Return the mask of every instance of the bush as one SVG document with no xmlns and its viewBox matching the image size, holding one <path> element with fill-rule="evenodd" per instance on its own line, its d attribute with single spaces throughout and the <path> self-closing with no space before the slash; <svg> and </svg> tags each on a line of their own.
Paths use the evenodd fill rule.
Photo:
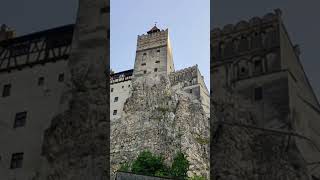
<svg viewBox="0 0 320 180">
<path fill-rule="evenodd" d="M 206 180 L 206 178 L 201 176 L 194 176 L 188 179 L 189 180 Z"/>
<path fill-rule="evenodd" d="M 131 165 L 128 163 L 122 164 L 119 169 L 119 171 L 132 172 L 138 174 L 150 176 L 168 177 L 172 177 L 176 179 L 187 179 L 187 172 L 189 169 L 189 162 L 186 157 L 182 152 L 178 152 L 174 158 L 171 167 L 166 166 L 164 163 L 164 158 L 161 156 L 154 155 L 149 151 L 142 151 L 138 156 L 132 163 Z M 203 180 L 201 179 L 191 179 L 194 180 Z"/>
<path fill-rule="evenodd" d="M 164 160 L 162 156 L 158 156 L 154 155 L 149 151 L 142 151 L 137 158 L 132 164 L 131 171 L 134 173 L 146 175 L 150 175 L 152 176 L 156 174 L 156 172 L 160 172 L 165 171 L 166 168 L 164 164 Z"/>
<path fill-rule="evenodd" d="M 119 169 L 119 171 L 130 172 L 130 167 L 132 166 L 128 163 L 125 163 L 121 165 Z"/>
<path fill-rule="evenodd" d="M 182 152 L 178 152 L 173 160 L 173 162 L 171 168 L 171 172 L 172 176 L 176 178 L 183 179 L 187 178 L 187 172 L 189 169 L 189 162 L 186 157 Z"/>
</svg>

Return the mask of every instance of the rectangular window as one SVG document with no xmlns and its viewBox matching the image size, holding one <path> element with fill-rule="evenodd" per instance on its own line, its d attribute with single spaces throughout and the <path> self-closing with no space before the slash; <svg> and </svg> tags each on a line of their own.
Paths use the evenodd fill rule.
<svg viewBox="0 0 320 180">
<path fill-rule="evenodd" d="M 191 88 L 189 91 L 190 94 L 193 92 Z"/>
<path fill-rule="evenodd" d="M 110 13 L 110 6 L 107 6 L 102 8 L 101 7 L 100 12 L 101 14 L 108 13 Z"/>
<path fill-rule="evenodd" d="M 114 110 L 113 113 L 113 115 L 117 115 L 117 110 Z"/>
<path fill-rule="evenodd" d="M 12 153 L 11 163 L 10 167 L 11 169 L 22 168 L 23 162 L 23 157 L 24 153 L 14 153 L 13 155 Z"/>
<path fill-rule="evenodd" d="M 5 97 L 10 96 L 11 88 L 11 84 L 6 84 L 5 86 L 4 84 L 2 96 Z"/>
<path fill-rule="evenodd" d="M 254 100 L 257 101 L 261 100 L 263 98 L 263 94 L 262 87 L 258 87 L 254 89 Z"/>
<path fill-rule="evenodd" d="M 146 64 L 147 63 L 142 63 L 141 66 L 145 66 Z"/>
<path fill-rule="evenodd" d="M 154 72 L 157 72 L 159 70 L 156 68 L 155 67 Z"/>
<path fill-rule="evenodd" d="M 14 124 L 14 128 L 21 127 L 25 126 L 27 116 L 27 112 L 18 112 L 20 113 L 16 113 L 15 118 Z"/>
<path fill-rule="evenodd" d="M 148 72 L 145 70 L 144 73 L 145 74 Z"/>
<path fill-rule="evenodd" d="M 160 63 L 160 61 L 156 61 L 155 63 Z"/>
<path fill-rule="evenodd" d="M 117 102 L 119 98 L 117 97 L 115 97 L 114 102 Z"/>
<path fill-rule="evenodd" d="M 38 86 L 43 86 L 44 82 L 44 77 L 40 77 L 38 80 Z"/>
<path fill-rule="evenodd" d="M 62 74 L 59 74 L 58 79 L 59 82 L 63 82 L 64 80 L 64 73 L 60 73 Z"/>
<path fill-rule="evenodd" d="M 113 90 L 115 89 L 111 88 L 111 92 L 113 92 Z"/>
</svg>

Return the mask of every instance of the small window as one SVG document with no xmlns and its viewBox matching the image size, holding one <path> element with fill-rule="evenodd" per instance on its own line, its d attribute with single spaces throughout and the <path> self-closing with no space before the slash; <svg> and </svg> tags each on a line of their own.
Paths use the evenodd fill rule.
<svg viewBox="0 0 320 180">
<path fill-rule="evenodd" d="M 44 84 L 44 77 L 40 77 L 38 80 L 38 86 L 43 86 Z"/>
<path fill-rule="evenodd" d="M 148 54 L 144 53 L 143 52 L 143 56 L 146 56 Z"/>
<path fill-rule="evenodd" d="M 115 97 L 114 100 L 114 102 L 117 102 L 119 98 L 117 97 Z"/>
<path fill-rule="evenodd" d="M 124 86 L 121 87 L 124 88 Z"/>
<path fill-rule="evenodd" d="M 155 67 L 154 72 L 157 72 L 159 70 L 156 68 Z"/>
<path fill-rule="evenodd" d="M 127 86 L 130 87 L 130 85 Z"/>
<path fill-rule="evenodd" d="M 111 92 L 113 92 L 113 90 L 115 89 L 111 88 Z"/>
<path fill-rule="evenodd" d="M 113 113 L 113 115 L 117 115 L 117 110 L 114 110 Z"/>
<path fill-rule="evenodd" d="M 160 61 L 156 61 L 155 63 L 160 63 Z"/>
<path fill-rule="evenodd" d="M 258 61 L 254 61 L 254 72 L 257 73 L 261 73 L 262 71 L 262 61 L 260 60 L 256 60 Z"/>
<path fill-rule="evenodd" d="M 241 69 L 241 73 L 245 73 L 246 71 L 246 70 L 243 66 Z"/>
<path fill-rule="evenodd" d="M 193 91 L 192 90 L 191 88 L 189 91 L 189 92 L 191 95 Z"/>
<path fill-rule="evenodd" d="M 27 114 L 27 112 L 18 112 L 20 113 L 16 113 L 15 118 L 14 124 L 14 128 L 21 127 L 25 126 L 26 122 Z"/>
<path fill-rule="evenodd" d="M 142 63 L 141 66 L 145 66 L 146 64 L 147 63 Z"/>
<path fill-rule="evenodd" d="M 144 73 L 145 74 L 148 72 L 145 70 Z"/>
<path fill-rule="evenodd" d="M 257 101 L 262 100 L 263 96 L 263 94 L 262 87 L 258 87 L 254 89 L 254 100 Z"/>
<path fill-rule="evenodd" d="M 5 97 L 10 96 L 11 88 L 11 84 L 6 84 L 5 86 L 4 84 L 2 96 Z"/>
<path fill-rule="evenodd" d="M 13 155 L 12 153 L 11 163 L 10 167 L 11 169 L 22 168 L 23 161 L 23 157 L 24 153 L 14 153 Z"/>
<path fill-rule="evenodd" d="M 59 74 L 58 79 L 59 82 L 63 82 L 64 80 L 64 73 L 60 73 L 62 74 Z"/>
<path fill-rule="evenodd" d="M 161 50 L 157 50 L 158 54 L 160 51 Z"/>
<path fill-rule="evenodd" d="M 108 6 L 101 8 L 100 11 L 101 14 L 110 13 L 110 6 Z"/>
</svg>

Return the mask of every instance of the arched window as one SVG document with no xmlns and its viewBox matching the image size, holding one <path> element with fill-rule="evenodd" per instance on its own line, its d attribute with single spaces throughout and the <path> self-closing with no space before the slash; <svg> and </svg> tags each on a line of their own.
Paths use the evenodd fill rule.
<svg viewBox="0 0 320 180">
<path fill-rule="evenodd" d="M 254 32 L 252 36 L 251 43 L 251 49 L 261 48 L 261 34 L 257 33 L 259 32 Z"/>
<path fill-rule="evenodd" d="M 249 45 L 248 40 L 246 36 L 241 36 L 239 46 L 239 51 L 242 52 L 247 51 L 249 47 Z"/>
</svg>

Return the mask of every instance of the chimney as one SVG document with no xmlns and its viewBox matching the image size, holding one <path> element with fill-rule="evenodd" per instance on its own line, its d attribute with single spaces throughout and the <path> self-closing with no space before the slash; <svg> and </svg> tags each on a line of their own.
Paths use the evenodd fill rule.
<svg viewBox="0 0 320 180">
<path fill-rule="evenodd" d="M 12 38 L 16 37 L 15 36 L 15 31 L 11 29 L 4 24 L 2 24 L 0 28 L 0 41 L 6 40 Z"/>
</svg>

